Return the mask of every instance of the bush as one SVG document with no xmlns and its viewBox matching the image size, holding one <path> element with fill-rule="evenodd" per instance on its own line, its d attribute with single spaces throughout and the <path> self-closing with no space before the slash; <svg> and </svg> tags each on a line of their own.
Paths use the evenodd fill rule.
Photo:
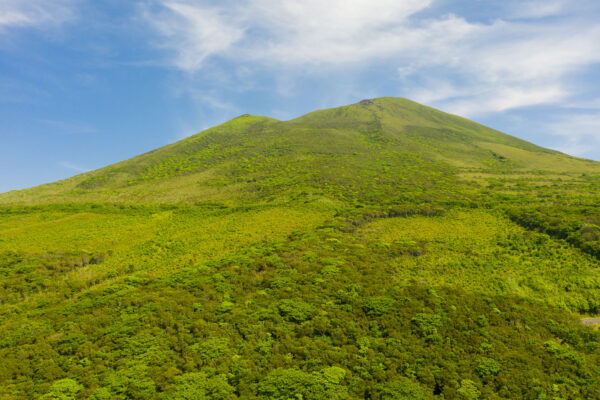
<svg viewBox="0 0 600 400">
<path fill-rule="evenodd" d="M 169 394 L 166 398 L 169 400 L 223 400 L 235 399 L 234 388 L 230 386 L 225 375 L 219 375 L 209 378 L 203 373 L 188 373 L 178 376 L 174 379 L 175 389 L 173 393 Z"/>
<path fill-rule="evenodd" d="M 495 360 L 489 358 L 483 357 L 478 360 L 478 364 L 476 368 L 477 374 L 482 378 L 492 376 L 496 376 L 500 372 L 501 368 L 501 364 Z"/>
<path fill-rule="evenodd" d="M 221 358 L 230 353 L 230 343 L 228 339 L 224 338 L 212 338 L 200 344 L 192 345 L 192 350 L 196 352 L 200 355 L 201 359 L 207 361 L 216 360 Z"/>
<path fill-rule="evenodd" d="M 374 297 L 368 298 L 364 301 L 363 309 L 367 315 L 376 317 L 381 316 L 390 312 L 394 309 L 395 304 L 395 300 L 391 298 L 382 296 L 380 297 Z"/>
<path fill-rule="evenodd" d="M 75 400 L 77 393 L 83 390 L 83 386 L 76 381 L 68 378 L 59 380 L 53 383 L 48 393 L 41 398 L 44 400 Z"/>
<path fill-rule="evenodd" d="M 411 321 L 413 324 L 414 329 L 420 336 L 425 337 L 437 335 L 437 328 L 442 327 L 442 320 L 440 316 L 436 314 L 422 313 L 418 313 Z"/>
<path fill-rule="evenodd" d="M 272 372 L 261 382 L 259 383 L 258 392 L 259 397 L 265 398 L 270 400 L 289 399 L 316 400 L 339 400 L 347 398 L 347 391 L 345 387 L 339 384 L 345 375 L 345 371 L 337 367 L 330 367 L 318 372 L 310 374 L 296 369 L 279 369 Z"/>
<path fill-rule="evenodd" d="M 290 299 L 288 300 L 282 300 L 279 305 L 278 308 L 280 315 L 291 321 L 296 322 L 302 322 L 311 319 L 315 311 L 315 308 L 309 304 L 296 299 Z"/>
<path fill-rule="evenodd" d="M 469 400 L 479 400 L 481 393 L 478 389 L 474 381 L 466 379 L 461 381 L 460 387 L 458 390 L 459 395 L 464 399 Z"/>
<path fill-rule="evenodd" d="M 393 381 L 389 386 L 382 389 L 380 399 L 383 400 L 422 400 L 427 399 L 427 397 L 425 389 L 417 383 L 411 381 L 407 379 Z"/>
</svg>

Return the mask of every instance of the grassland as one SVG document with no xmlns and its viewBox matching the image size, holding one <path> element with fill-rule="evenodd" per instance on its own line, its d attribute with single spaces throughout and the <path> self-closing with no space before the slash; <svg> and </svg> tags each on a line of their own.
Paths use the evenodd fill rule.
<svg viewBox="0 0 600 400">
<path fill-rule="evenodd" d="M 288 122 L 245 115 L 179 142 L 105 168 L 48 185 L 0 195 L 0 399 L 518 399 L 600 399 L 600 332 L 580 323 L 579 319 L 600 314 L 600 164 L 548 150 L 468 121 L 403 99 L 381 98 L 334 109 L 318 111 Z"/>
</svg>

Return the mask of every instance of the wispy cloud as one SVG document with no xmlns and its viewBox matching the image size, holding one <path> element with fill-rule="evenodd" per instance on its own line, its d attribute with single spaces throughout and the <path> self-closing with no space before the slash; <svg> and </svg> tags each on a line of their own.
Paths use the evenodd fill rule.
<svg viewBox="0 0 600 400">
<path fill-rule="evenodd" d="M 202 71 L 208 60 L 219 58 L 238 65 L 257 64 L 277 72 L 277 82 L 289 82 L 285 75 L 342 68 L 361 68 L 383 63 L 396 65 L 404 94 L 470 116 L 541 104 L 558 104 L 578 92 L 571 82 L 572 75 L 600 61 L 600 27 L 594 18 L 565 12 L 565 1 L 510 1 L 502 14 L 489 23 L 472 21 L 458 14 L 435 15 L 436 0 L 406 0 L 334 0 L 326 2 L 315 0 L 259 0 L 233 3 L 225 0 L 216 4 L 199 1 L 155 1 L 154 7 L 145 9 L 145 17 L 161 36 L 160 45 L 173 54 L 169 59 L 172 66 L 188 72 Z"/>
<path fill-rule="evenodd" d="M 46 125 L 48 128 L 49 133 L 55 134 L 66 135 L 70 135 L 89 134 L 97 132 L 95 128 L 86 124 L 74 122 L 69 122 L 57 120 L 45 119 L 39 119 L 39 121 Z"/>
<path fill-rule="evenodd" d="M 64 168 L 80 173 L 82 173 L 90 171 L 90 169 L 72 163 L 67 161 L 62 161 L 58 163 L 58 165 Z"/>
<path fill-rule="evenodd" d="M 0 3 L 0 34 L 8 28 L 21 27 L 32 27 L 36 28 L 52 26 L 56 26 L 75 18 L 74 4 L 76 0 L 2 0 Z"/>
<path fill-rule="evenodd" d="M 143 8 L 143 13 L 146 18 L 163 37 L 160 45 L 171 49 L 175 54 L 173 62 L 178 68 L 187 71 L 194 71 L 202 67 L 204 60 L 211 56 L 220 54 L 226 51 L 244 36 L 244 29 L 240 24 L 239 16 L 227 13 L 227 8 L 216 6 L 198 6 L 181 2 L 164 1 L 160 3 L 162 7 L 159 11 L 155 12 L 147 6 Z"/>
<path fill-rule="evenodd" d="M 528 1 L 522 1 L 515 3 L 509 4 L 509 16 L 515 18 L 542 18 L 560 15 L 565 9 L 568 4 L 567 4 L 565 0 L 532 0 Z"/>
<path fill-rule="evenodd" d="M 547 124 L 546 129 L 549 134 L 559 137 L 562 144 L 558 149 L 569 154 L 587 157 L 591 156 L 596 149 L 600 147 L 600 113 L 595 113 L 591 114 L 587 113 L 583 114 L 575 114 L 562 116 Z"/>
</svg>

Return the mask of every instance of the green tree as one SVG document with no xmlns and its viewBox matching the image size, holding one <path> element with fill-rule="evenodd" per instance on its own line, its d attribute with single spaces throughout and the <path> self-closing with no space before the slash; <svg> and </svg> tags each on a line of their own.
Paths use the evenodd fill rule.
<svg viewBox="0 0 600 400">
<path fill-rule="evenodd" d="M 490 358 L 484 357 L 478 358 L 478 364 L 476 368 L 477 374 L 482 378 L 492 376 L 496 376 L 500 372 L 501 368 L 501 364 L 495 360 Z"/>
<path fill-rule="evenodd" d="M 297 299 L 291 299 L 287 300 L 282 300 L 278 306 L 279 311 L 281 315 L 291 321 L 296 322 L 302 322 L 307 320 L 311 318 L 315 311 L 315 308 L 311 305 Z"/>
<path fill-rule="evenodd" d="M 209 378 L 203 373 L 188 373 L 179 376 L 174 379 L 175 391 L 167 396 L 167 400 L 228 400 L 235 399 L 234 388 L 230 386 L 225 375 L 219 375 Z"/>
<path fill-rule="evenodd" d="M 263 381 L 259 383 L 258 390 L 259 396 L 271 400 L 286 400 L 291 399 L 314 400 L 339 400 L 347 398 L 347 390 L 341 383 L 345 376 L 345 371 L 338 367 L 330 367 L 318 372 L 310 374 L 296 369 L 278 369 L 269 374 Z"/>
<path fill-rule="evenodd" d="M 403 379 L 394 381 L 390 384 L 382 389 L 380 397 L 381 400 L 424 400 L 428 398 L 425 389 L 417 383 L 411 381 L 405 378 Z"/>
<path fill-rule="evenodd" d="M 457 392 L 461 395 L 461 397 L 467 400 L 479 400 L 481 393 L 478 389 L 474 381 L 467 379 L 463 379 Z"/>
<path fill-rule="evenodd" d="M 72 379 L 66 378 L 54 382 L 50 388 L 48 393 L 41 397 L 44 400 L 75 400 L 77 395 L 84 387 L 76 381 Z"/>
</svg>

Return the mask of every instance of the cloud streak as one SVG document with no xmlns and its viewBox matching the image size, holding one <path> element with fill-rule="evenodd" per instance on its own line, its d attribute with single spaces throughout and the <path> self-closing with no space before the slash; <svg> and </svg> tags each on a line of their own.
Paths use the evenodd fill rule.
<svg viewBox="0 0 600 400">
<path fill-rule="evenodd" d="M 62 161 L 58 163 L 58 165 L 64 168 L 80 173 L 88 172 L 91 170 L 90 169 L 83 167 L 80 166 L 67 161 Z"/>
<path fill-rule="evenodd" d="M 75 18 L 75 13 L 74 6 L 75 0 L 2 0 L 0 3 L 0 34 L 11 28 L 21 28 L 28 27 L 39 28 L 57 26 Z"/>
<path fill-rule="evenodd" d="M 594 150 L 600 147 L 600 113 L 576 113 L 578 114 L 566 115 L 557 118 L 552 122 L 547 125 L 546 129 L 550 134 L 559 138 L 561 143 L 560 150 L 566 153 L 585 157 L 589 157 L 593 154 Z"/>
</svg>

